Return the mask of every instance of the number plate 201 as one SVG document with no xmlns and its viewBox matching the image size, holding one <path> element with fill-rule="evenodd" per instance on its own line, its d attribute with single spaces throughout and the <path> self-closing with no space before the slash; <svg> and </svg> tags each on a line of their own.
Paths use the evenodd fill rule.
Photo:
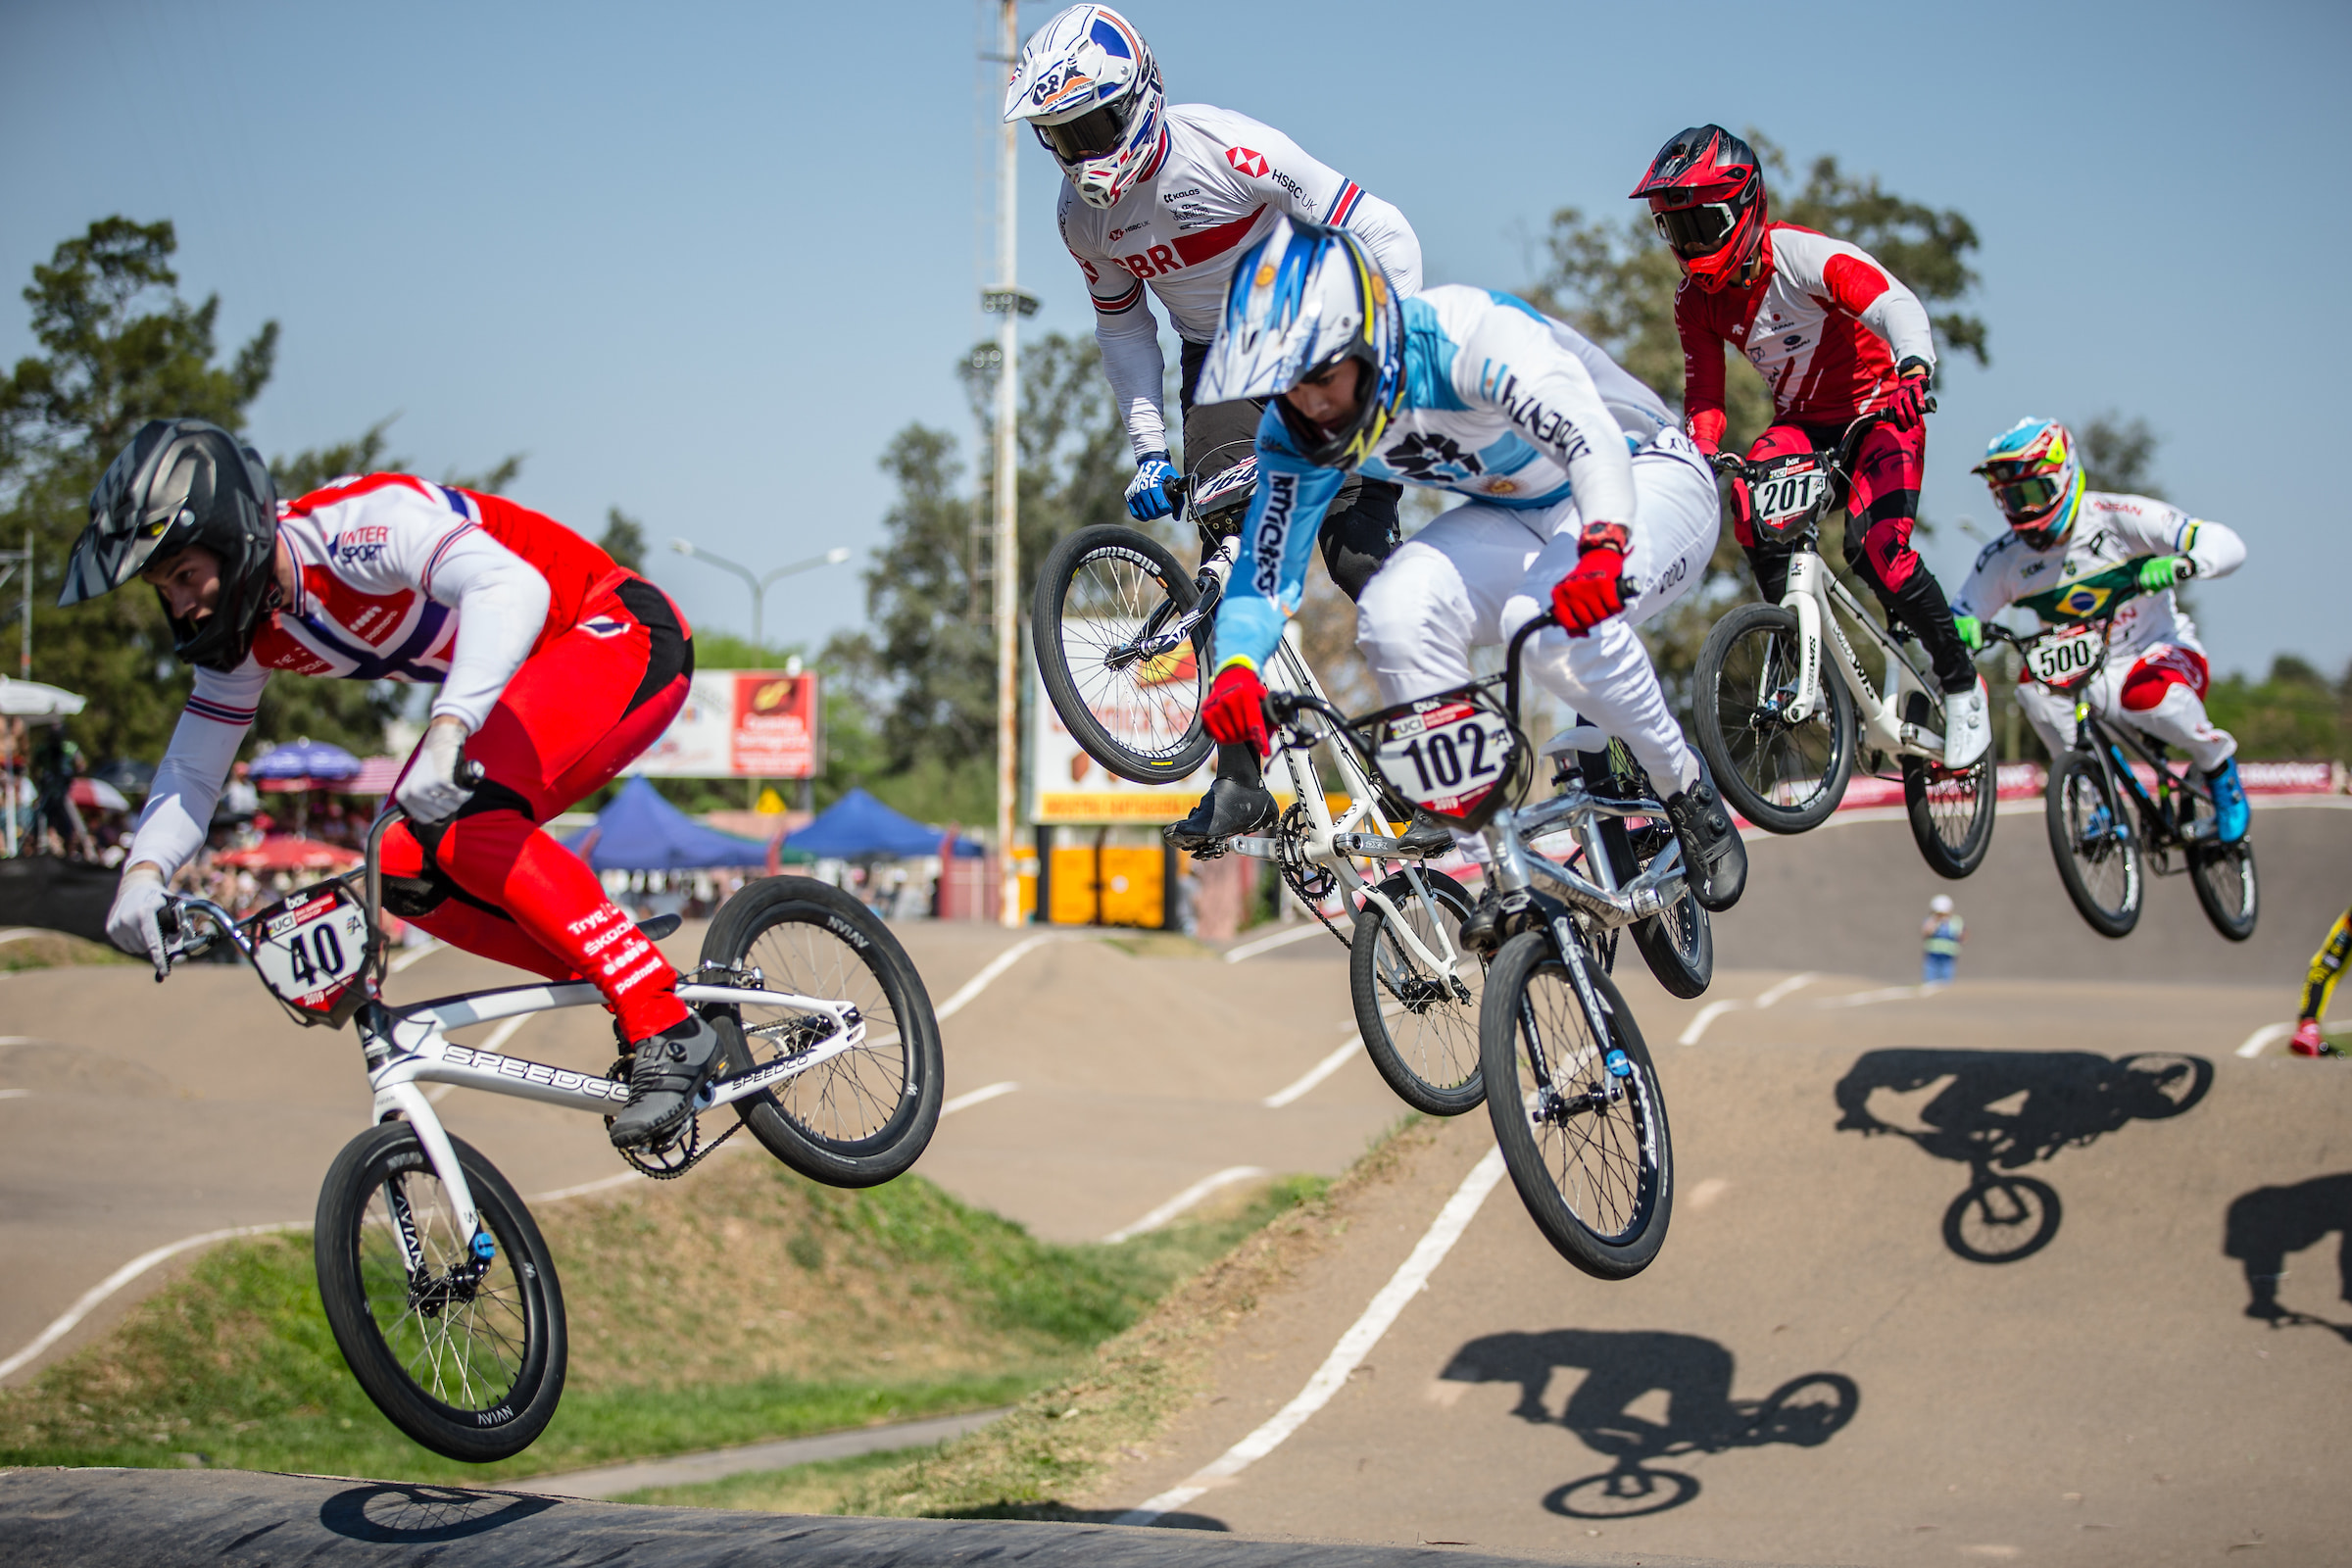
<svg viewBox="0 0 2352 1568">
<path fill-rule="evenodd" d="M 1510 725 L 1500 713 L 1469 703 L 1451 703 L 1389 721 L 1374 756 L 1384 779 L 1399 794 L 1440 815 L 1462 816 L 1507 777 L 1512 744 Z"/>
<path fill-rule="evenodd" d="M 330 883 L 296 893 L 255 917 L 253 957 L 258 971 L 268 988 L 289 1004 L 309 1013 L 332 1013 L 347 988 L 364 969 L 368 956 L 368 930 L 365 912 L 340 883 Z"/>
<path fill-rule="evenodd" d="M 2086 628 L 2042 637 L 2032 644 L 2025 654 L 2027 665 L 2035 679 L 2046 685 L 2062 687 L 2075 683 L 2095 664 L 2100 651 L 2099 643 L 2094 633 Z"/>
</svg>

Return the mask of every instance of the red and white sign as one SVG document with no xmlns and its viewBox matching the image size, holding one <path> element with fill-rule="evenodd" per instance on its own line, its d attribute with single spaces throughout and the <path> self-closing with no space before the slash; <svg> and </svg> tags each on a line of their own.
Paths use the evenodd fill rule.
<svg viewBox="0 0 2352 1568">
<path fill-rule="evenodd" d="M 1263 155 L 1253 150 L 1241 147 L 1233 147 L 1226 150 L 1227 161 L 1236 171 L 1253 177 L 1264 177 L 1269 172 L 1269 163 Z"/>
<path fill-rule="evenodd" d="M 796 779 L 812 777 L 822 767 L 819 678 L 814 671 L 697 670 L 684 708 L 659 742 L 638 760 L 631 770 L 655 776 Z"/>
</svg>

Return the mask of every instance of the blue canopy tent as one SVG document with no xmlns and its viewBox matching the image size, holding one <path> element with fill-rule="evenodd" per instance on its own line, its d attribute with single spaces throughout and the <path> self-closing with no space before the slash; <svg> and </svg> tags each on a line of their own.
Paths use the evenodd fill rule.
<svg viewBox="0 0 2352 1568">
<path fill-rule="evenodd" d="M 565 842 L 596 870 L 669 871 L 713 867 L 760 866 L 768 862 L 768 845 L 756 840 L 721 832 L 697 823 L 662 797 L 643 775 L 631 777 L 589 827 Z"/>
<path fill-rule="evenodd" d="M 874 858 L 912 858 L 940 854 L 945 831 L 908 819 L 861 789 L 853 789 L 799 832 L 784 839 L 785 851 L 803 853 L 819 858 L 856 859 Z M 956 857 L 975 858 L 984 854 L 981 844 L 957 838 L 953 852 Z"/>
</svg>

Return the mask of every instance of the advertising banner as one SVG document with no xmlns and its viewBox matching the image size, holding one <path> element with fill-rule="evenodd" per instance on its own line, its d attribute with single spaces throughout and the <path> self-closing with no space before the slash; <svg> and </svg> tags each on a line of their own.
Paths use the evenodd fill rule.
<svg viewBox="0 0 2352 1568">
<path fill-rule="evenodd" d="M 1040 824 L 1163 824 L 1189 813 L 1213 775 L 1213 761 L 1204 763 L 1193 777 L 1172 785 L 1141 786 L 1111 773 L 1086 753 L 1062 722 L 1046 694 L 1035 658 L 1025 660 L 1029 673 L 1030 744 L 1027 749 L 1030 820 Z M 1199 671 L 1189 645 L 1167 663 L 1158 680 L 1141 686 L 1128 709 L 1103 714 L 1109 728 L 1136 738 L 1181 734 L 1196 707 Z M 1065 641 L 1072 646 L 1110 646 L 1134 634 L 1135 623 L 1117 621 L 1080 622 L 1064 622 Z M 1153 700 L 1158 688 L 1166 688 L 1164 700 Z M 1091 636 L 1081 628 L 1098 627 Z"/>
<path fill-rule="evenodd" d="M 664 777 L 799 779 L 813 777 L 821 765 L 819 677 L 815 671 L 696 670 L 685 706 L 662 739 L 632 765 L 632 771 Z"/>
</svg>

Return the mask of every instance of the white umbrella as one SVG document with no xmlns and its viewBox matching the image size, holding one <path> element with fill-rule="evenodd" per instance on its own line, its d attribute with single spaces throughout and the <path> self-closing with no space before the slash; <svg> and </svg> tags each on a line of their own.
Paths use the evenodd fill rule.
<svg viewBox="0 0 2352 1568">
<path fill-rule="evenodd" d="M 0 716 L 68 716 L 79 713 L 85 706 L 85 698 L 44 683 L 0 676 Z"/>
</svg>

